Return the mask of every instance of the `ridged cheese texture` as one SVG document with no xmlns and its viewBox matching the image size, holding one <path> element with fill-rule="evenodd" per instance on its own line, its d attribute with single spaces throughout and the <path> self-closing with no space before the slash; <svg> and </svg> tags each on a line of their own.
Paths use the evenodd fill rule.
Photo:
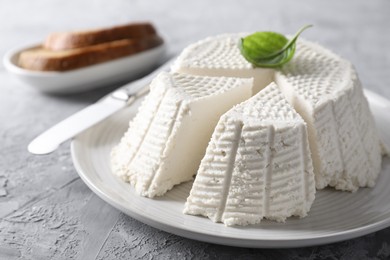
<svg viewBox="0 0 390 260">
<path fill-rule="evenodd" d="M 210 76 L 221 76 L 245 78 L 254 78 L 253 93 L 257 93 L 261 89 L 273 81 L 273 69 L 256 68 L 241 55 L 238 45 L 240 38 L 245 36 L 245 34 L 225 34 L 214 37 L 210 37 L 192 44 L 185 48 L 173 65 L 171 70 L 173 71 L 195 75 Z"/>
<path fill-rule="evenodd" d="M 221 77 L 209 77 L 185 75 L 177 73 L 170 74 L 164 72 L 154 79 L 150 87 L 150 93 L 143 102 L 136 117 L 130 123 L 129 128 L 120 142 L 113 150 L 111 156 L 111 164 L 113 173 L 133 185 L 137 193 L 143 196 L 151 197 L 163 195 L 175 185 L 192 179 L 197 170 L 213 131 L 221 115 L 227 111 L 234 105 L 248 99 L 251 94 L 252 79 L 245 79 Z"/>
<path fill-rule="evenodd" d="M 295 57 L 280 70 L 275 70 L 255 68 L 243 58 L 237 46 L 238 40 L 247 34 L 225 34 L 204 39 L 189 46 L 184 50 L 172 67 L 174 71 L 197 75 L 231 76 L 238 77 L 254 77 L 253 95 L 265 87 L 270 81 L 274 80 L 290 103 L 308 124 L 308 128 L 310 147 L 313 157 L 314 170 L 316 175 L 316 188 L 321 189 L 327 186 L 332 186 L 339 190 L 355 191 L 360 187 L 373 187 L 381 168 L 381 159 L 380 144 L 372 115 L 369 109 L 367 101 L 362 92 L 362 88 L 354 68 L 349 62 L 320 46 L 298 38 Z"/>
<path fill-rule="evenodd" d="M 329 185 L 340 190 L 355 191 L 360 187 L 373 187 L 381 168 L 381 148 L 374 121 L 355 70 L 351 64 L 320 46 L 300 39 L 297 44 L 296 53 L 292 61 L 275 74 L 275 80 L 289 101 L 305 120 L 308 125 L 309 138 L 316 178 L 316 188 L 321 189 Z"/>
<path fill-rule="evenodd" d="M 288 103 L 276 85 L 272 83 L 250 99 L 236 106 L 221 117 L 213 134 L 204 158 L 203 158 L 190 194 L 185 205 L 184 213 L 189 214 L 206 216 L 216 222 L 222 222 L 226 225 L 244 225 L 260 223 L 261 219 L 266 218 L 282 222 L 291 215 L 305 217 L 315 198 L 315 182 L 307 135 L 306 124 Z"/>
</svg>

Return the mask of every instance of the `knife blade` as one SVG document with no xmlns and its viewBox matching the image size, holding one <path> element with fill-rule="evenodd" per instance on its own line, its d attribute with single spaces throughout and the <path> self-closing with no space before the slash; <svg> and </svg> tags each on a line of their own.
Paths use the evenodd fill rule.
<svg viewBox="0 0 390 260">
<path fill-rule="evenodd" d="M 156 75 L 162 71 L 167 71 L 175 58 L 175 56 L 151 73 L 144 77 L 123 86 L 99 100 L 99 101 L 87 107 L 58 123 L 41 134 L 31 141 L 28 147 L 28 151 L 33 154 L 41 155 L 50 153 L 57 149 L 62 143 L 74 137 L 78 134 L 132 103 L 140 97 L 147 93 L 149 89 L 149 84 Z"/>
</svg>

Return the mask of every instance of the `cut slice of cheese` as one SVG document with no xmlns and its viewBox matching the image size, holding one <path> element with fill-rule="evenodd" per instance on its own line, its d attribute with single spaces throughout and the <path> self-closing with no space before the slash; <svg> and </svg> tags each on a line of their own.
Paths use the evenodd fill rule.
<svg viewBox="0 0 390 260">
<path fill-rule="evenodd" d="M 185 48 L 173 65 L 172 70 L 177 72 L 195 75 L 210 76 L 222 76 L 229 77 L 250 78 L 254 78 L 253 95 L 261 89 L 272 82 L 274 73 L 272 69 L 256 68 L 241 55 L 238 45 L 240 38 L 245 36 L 245 34 L 225 34 L 213 37 L 210 37 L 192 44 Z"/>
<path fill-rule="evenodd" d="M 205 155 L 202 161 L 190 194 L 185 205 L 184 213 L 189 214 L 206 216 L 216 222 L 222 222 L 228 225 L 243 225 L 259 223 L 263 218 L 283 221 L 288 217 L 293 215 L 302 217 L 306 216 L 313 202 L 315 195 L 315 182 L 307 135 L 306 124 L 288 103 L 276 85 L 272 83 L 250 99 L 234 107 L 221 117 L 213 134 Z"/>
<path fill-rule="evenodd" d="M 112 172 L 132 184 L 140 195 L 150 197 L 159 196 L 171 189 L 174 185 L 191 180 L 196 173 L 213 131 L 221 115 L 234 105 L 247 99 L 251 96 L 252 79 L 245 79 L 221 77 L 209 77 L 185 75 L 177 73 L 161 73 L 151 84 L 151 91 L 144 101 L 138 112 L 118 146 L 113 149 L 111 157 Z"/>
<path fill-rule="evenodd" d="M 316 188 L 321 189 L 329 185 L 341 190 L 355 191 L 360 187 L 373 187 L 381 168 L 381 148 L 374 121 L 355 70 L 351 64 L 320 46 L 303 40 L 298 40 L 295 57 L 279 71 L 275 75 L 275 80 L 289 101 L 305 120 L 308 125 L 309 138 L 316 178 Z"/>
</svg>

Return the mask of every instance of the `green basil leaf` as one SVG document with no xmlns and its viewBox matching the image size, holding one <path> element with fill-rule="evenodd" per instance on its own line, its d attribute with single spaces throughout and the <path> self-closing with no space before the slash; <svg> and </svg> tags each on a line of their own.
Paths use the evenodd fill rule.
<svg viewBox="0 0 390 260">
<path fill-rule="evenodd" d="M 246 37 L 241 39 L 239 43 L 239 48 L 244 58 L 257 67 L 262 67 L 273 68 L 280 67 L 284 64 L 290 61 L 294 55 L 296 47 L 296 41 L 301 33 L 313 25 L 307 25 L 303 27 L 289 40 L 283 35 L 278 33 L 272 32 L 257 32 Z"/>
</svg>

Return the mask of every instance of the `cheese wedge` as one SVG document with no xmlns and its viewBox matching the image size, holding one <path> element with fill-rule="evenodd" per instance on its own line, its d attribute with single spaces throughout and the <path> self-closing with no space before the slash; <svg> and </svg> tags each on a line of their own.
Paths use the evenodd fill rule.
<svg viewBox="0 0 390 260">
<path fill-rule="evenodd" d="M 318 45 L 299 39 L 294 58 L 279 71 L 275 75 L 275 80 L 289 101 L 305 120 L 308 126 L 309 139 L 316 179 L 316 188 L 321 189 L 329 185 L 340 190 L 355 191 L 360 187 L 373 187 L 381 168 L 381 148 L 373 117 L 369 109 L 367 101 L 363 94 L 361 85 L 355 70 L 351 64 L 329 51 Z"/>
<path fill-rule="evenodd" d="M 175 62 L 172 67 L 172 71 L 194 75 L 209 76 L 240 77 L 238 78 L 254 78 L 253 90 L 253 94 L 256 93 L 271 82 L 272 82 L 274 73 L 272 69 L 256 68 L 241 55 L 238 45 L 240 38 L 245 36 L 245 34 L 226 34 L 207 38 L 190 45 L 184 49 Z"/>
<path fill-rule="evenodd" d="M 143 102 L 136 117 L 130 123 L 129 128 L 120 142 L 112 151 L 111 160 L 112 172 L 135 187 L 137 193 L 143 196 L 151 197 L 163 195 L 175 185 L 192 179 L 197 170 L 213 131 L 221 115 L 231 108 L 232 106 L 249 98 L 251 94 L 252 79 L 245 79 L 221 77 L 209 77 L 185 75 L 177 73 L 161 73 L 151 84 L 150 93 Z"/>
<path fill-rule="evenodd" d="M 306 216 L 314 200 L 315 194 L 315 182 L 307 135 L 306 124 L 288 103 L 276 85 L 272 83 L 250 99 L 234 107 L 221 117 L 215 130 L 199 169 L 190 194 L 185 205 L 184 213 L 188 214 L 205 216 L 216 222 L 222 222 L 228 225 L 244 225 L 260 223 L 261 219 L 266 218 L 282 222 L 289 216 Z"/>
</svg>

